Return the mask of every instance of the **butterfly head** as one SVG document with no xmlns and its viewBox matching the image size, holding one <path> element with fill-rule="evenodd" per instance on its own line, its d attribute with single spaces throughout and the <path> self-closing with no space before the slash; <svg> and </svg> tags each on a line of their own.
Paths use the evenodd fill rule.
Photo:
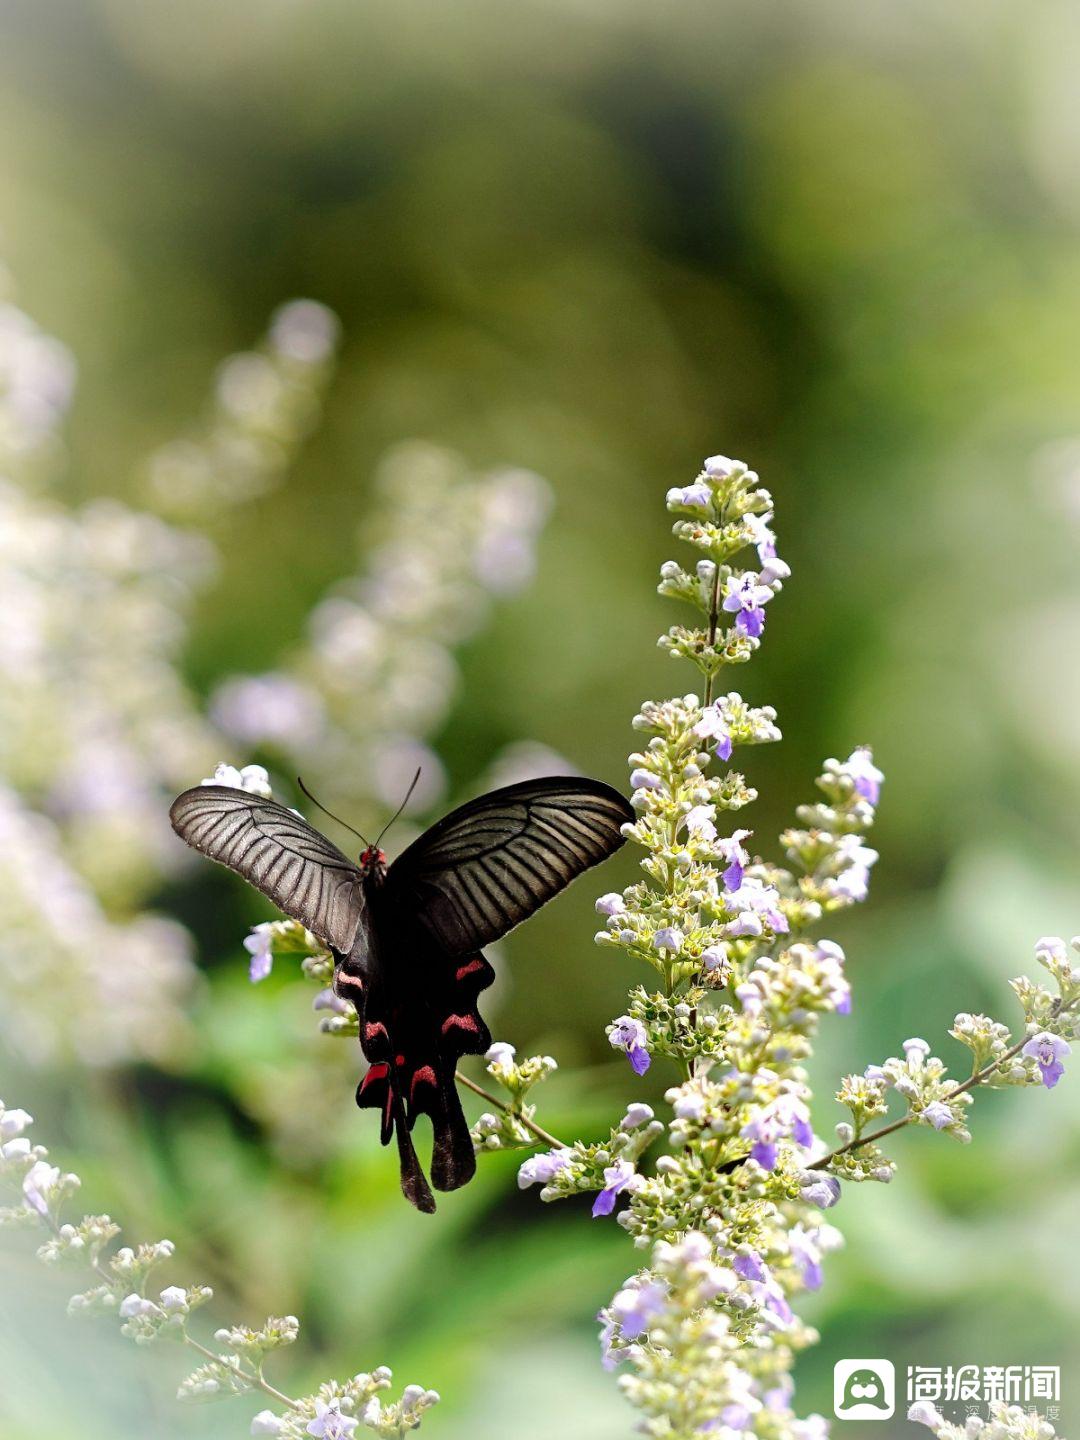
<svg viewBox="0 0 1080 1440">
<path fill-rule="evenodd" d="M 369 845 L 359 856 L 360 871 L 365 877 L 371 874 L 380 875 L 386 870 L 386 853 L 374 845 Z"/>
</svg>

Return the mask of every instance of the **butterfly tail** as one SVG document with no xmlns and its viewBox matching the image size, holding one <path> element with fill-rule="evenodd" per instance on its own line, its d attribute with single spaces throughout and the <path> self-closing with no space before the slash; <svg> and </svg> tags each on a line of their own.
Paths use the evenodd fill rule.
<svg viewBox="0 0 1080 1440">
<path fill-rule="evenodd" d="M 476 1172 L 476 1162 L 474 1145 L 455 1085 L 452 1065 L 440 1085 L 440 1108 L 432 1117 L 434 1137 L 431 1167 L 432 1184 L 440 1191 L 452 1191 L 468 1183 Z"/>
<path fill-rule="evenodd" d="M 402 1194 L 419 1210 L 425 1213 L 434 1213 L 435 1201 L 421 1167 L 413 1145 L 403 1099 L 392 1077 L 390 1065 L 385 1061 L 372 1064 L 358 1086 L 355 1103 L 361 1108 L 379 1109 L 381 1122 L 380 1142 L 385 1146 L 396 1135 L 399 1157 Z"/>
<path fill-rule="evenodd" d="M 422 1213 L 434 1213 L 436 1208 L 435 1201 L 418 1159 L 406 1120 L 404 1106 L 400 1096 L 395 1091 L 394 1117 L 399 1157 L 402 1194 Z"/>
</svg>

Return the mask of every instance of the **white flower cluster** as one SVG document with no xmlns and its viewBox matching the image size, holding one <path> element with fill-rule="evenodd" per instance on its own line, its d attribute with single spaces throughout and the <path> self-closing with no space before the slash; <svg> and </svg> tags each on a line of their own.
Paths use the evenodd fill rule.
<svg viewBox="0 0 1080 1440">
<path fill-rule="evenodd" d="M 1061 937 L 1044 937 L 1037 942 L 1034 958 L 1051 972 L 1057 986 L 1057 995 L 1028 977 L 1018 977 L 1011 985 L 1023 1007 L 1025 1024 L 1021 1038 L 1014 1040 L 1007 1026 L 982 1014 L 958 1013 L 949 1034 L 972 1052 L 972 1074 L 960 1083 L 948 1077 L 946 1067 L 923 1038 L 913 1037 L 903 1042 L 903 1055 L 868 1067 L 862 1075 L 845 1076 L 836 1097 L 851 1113 L 851 1121 L 836 1125 L 840 1148 L 827 1158 L 831 1173 L 853 1180 L 890 1180 L 894 1169 L 874 1141 L 907 1123 L 923 1124 L 966 1143 L 972 1138 L 964 1120 L 976 1087 L 1033 1086 L 1055 1087 L 1065 1073 L 1065 1062 L 1080 1031 L 1080 967 L 1073 964 L 1068 951 L 1080 952 L 1080 935 L 1067 945 Z M 896 1092 L 906 1104 L 904 1116 L 867 1135 L 866 1123 L 887 1113 L 888 1092 Z"/>
<path fill-rule="evenodd" d="M 559 1068 L 551 1056 L 534 1056 L 517 1062 L 515 1048 L 505 1042 L 495 1042 L 484 1055 L 487 1072 L 507 1094 L 506 1103 L 496 1112 L 483 1112 L 471 1129 L 476 1151 L 516 1148 L 537 1143 L 534 1128 L 535 1106 L 528 1103 L 526 1098 L 532 1088 Z"/>
<path fill-rule="evenodd" d="M 6 1045 L 32 1063 L 75 1061 L 82 1065 L 112 1065 L 136 1058 L 161 1062 L 174 1058 L 191 1038 L 184 1004 L 195 980 L 189 933 L 172 920 L 143 912 L 127 922 L 110 919 L 88 882 L 75 870 L 65 850 L 63 833 L 54 822 L 28 808 L 15 792 L 0 783 L 0 886 L 5 898 L 4 926 L 0 938 L 0 1032 Z"/>
<path fill-rule="evenodd" d="M 671 630 L 662 643 L 699 667 L 706 692 L 643 705 L 633 724 L 650 740 L 629 758 L 636 820 L 624 832 L 644 850 L 642 881 L 596 902 L 605 924 L 596 941 L 620 947 L 660 974 L 661 989 L 634 988 L 626 1010 L 608 1028 L 608 1039 L 640 1076 L 656 1061 L 674 1062 L 684 1077 L 665 1097 L 672 1108 L 667 1150 L 647 1174 L 640 1160 L 665 1129 L 647 1106 L 633 1105 L 606 1142 L 558 1146 L 523 1163 L 518 1181 L 542 1184 L 542 1199 L 555 1200 L 592 1189 L 594 1217 L 610 1215 L 626 1197 L 617 1219 L 649 1259 L 600 1314 L 605 1365 L 627 1365 L 621 1388 L 642 1415 L 642 1432 L 670 1440 L 708 1431 L 731 1437 L 759 1430 L 778 1440 L 802 1440 L 821 1431 L 821 1416 L 799 1421 L 791 1408 L 790 1368 L 796 1351 L 815 1338 L 791 1310 L 792 1296 L 822 1284 L 822 1259 L 841 1239 L 821 1214 L 839 1200 L 839 1181 L 811 1168 L 823 1148 L 813 1134 L 803 1061 L 822 1015 L 851 1009 L 842 949 L 834 943 L 793 937 L 827 911 L 860 899 L 873 854 L 853 845 L 872 821 L 881 776 L 866 750 L 827 765 L 823 779 L 831 831 L 815 823 L 818 844 L 801 880 L 751 854 L 749 830 L 723 827 L 720 817 L 756 798 L 734 770 L 709 773 L 715 757 L 726 765 L 736 746 L 778 740 L 775 710 L 750 706 L 735 691 L 712 699 L 713 678 L 724 665 L 746 660 L 761 640 L 765 608 L 789 572 L 776 555 L 769 496 L 741 463 L 712 456 L 693 485 L 668 495 L 678 535 L 706 554 L 692 575 L 671 561 L 662 569 L 661 592 L 697 606 L 703 623 Z M 760 568 L 750 573 L 730 563 L 740 550 L 755 546 Z"/>
<path fill-rule="evenodd" d="M 284 303 L 272 316 L 267 336 L 257 349 L 232 355 L 219 367 L 210 417 L 201 431 L 165 444 L 151 456 L 147 466 L 148 502 L 171 518 L 202 523 L 236 506 L 247 503 L 279 485 L 295 452 L 320 418 L 324 394 L 331 377 L 340 328 L 336 316 L 322 304 L 307 298 Z"/>
<path fill-rule="evenodd" d="M 361 573 L 342 584 L 317 605 L 310 618 L 306 646 L 270 673 L 229 678 L 216 690 L 211 709 L 217 723 L 240 743 L 274 748 L 313 782 L 332 784 L 336 800 L 362 818 L 365 807 L 395 807 L 418 766 L 424 768 L 416 801 L 424 809 L 440 798 L 443 768 L 425 740 L 444 719 L 455 693 L 459 674 L 452 650 L 481 626 L 494 598 L 512 593 L 531 579 L 536 542 L 550 506 L 548 487 L 536 474 L 518 470 L 475 475 L 456 454 L 415 442 L 388 453 L 375 475 L 378 518 L 363 533 L 374 540 Z"/>
<path fill-rule="evenodd" d="M 12 306 L 0 306 L 0 522 L 0 878 L 7 903 L 0 947 L 0 1030 L 6 1043 L 29 1060 L 111 1064 L 134 1058 L 169 1060 L 189 1038 L 182 1006 L 195 975 L 184 930 L 138 908 L 178 852 L 167 822 L 167 797 L 208 761 L 216 747 L 175 665 L 184 639 L 183 613 L 211 570 L 212 555 L 205 543 L 114 501 L 99 500 L 74 510 L 40 493 L 47 472 L 62 454 L 58 434 L 74 384 L 74 366 L 66 350 Z"/>
<path fill-rule="evenodd" d="M 958 1014 L 952 1033 L 974 1055 L 972 1076 L 956 1084 L 922 1038 L 905 1041 L 902 1055 L 844 1079 L 838 1097 L 852 1116 L 837 1127 L 838 1147 L 829 1153 L 813 1132 L 804 1068 L 821 1015 L 850 1013 L 851 993 L 840 945 L 801 934 L 824 917 L 865 899 L 877 853 L 866 844 L 884 778 L 867 746 L 826 762 L 817 783 L 822 799 L 798 809 L 799 826 L 781 835 L 788 868 L 752 857 L 745 828 L 721 835 L 720 813 L 747 805 L 754 795 L 738 773 L 707 774 L 713 755 L 726 764 L 736 745 L 777 739 L 774 711 L 748 707 L 736 693 L 712 701 L 712 680 L 723 665 L 747 660 L 760 641 L 766 606 L 789 573 L 776 556 L 769 497 L 742 463 L 712 456 L 692 485 L 669 492 L 667 506 L 681 516 L 674 533 L 706 554 L 691 574 L 672 561 L 663 567 L 660 591 L 702 611 L 703 624 L 671 629 L 660 643 L 694 663 L 705 678 L 704 701 L 693 694 L 644 705 L 633 723 L 652 738 L 630 760 L 635 820 L 624 833 L 644 849 L 645 881 L 599 897 L 600 944 L 618 946 L 659 972 L 664 988 L 653 995 L 640 986 L 606 1033 L 639 1076 L 658 1058 L 677 1063 L 684 1079 L 670 1090 L 669 1148 L 646 1174 L 639 1159 L 661 1130 L 648 1107 L 635 1106 L 603 1146 L 561 1145 L 524 1162 L 519 1183 L 542 1183 L 544 1200 L 599 1189 L 593 1215 L 611 1214 L 621 1194 L 629 1199 L 617 1218 L 649 1260 L 600 1312 L 604 1364 L 628 1367 L 619 1384 L 642 1418 L 642 1433 L 670 1440 L 711 1432 L 731 1440 L 758 1434 L 773 1440 L 819 1440 L 828 1430 L 823 1416 L 795 1417 L 790 1369 L 797 1350 L 816 1339 L 791 1309 L 794 1296 L 823 1282 L 823 1258 L 842 1238 L 822 1216 L 840 1200 L 840 1179 L 889 1181 L 895 1169 L 876 1142 L 903 1124 L 917 1123 L 968 1141 L 966 1118 L 976 1084 L 1057 1084 L 1080 1028 L 1080 967 L 1058 936 L 1040 939 L 1035 956 L 1056 981 L 1057 994 L 1024 978 L 1013 982 L 1026 1022 L 1020 1040 L 987 1016 Z M 1054 1430 L 1036 1416 L 1003 1407 L 960 1430 L 917 1406 L 911 1414 L 946 1440 L 1049 1440 Z M 895 1092 L 907 1103 L 904 1116 L 870 1132 Z M 747 545 L 757 546 L 760 570 L 735 570 L 731 557 Z M 649 1125 L 635 1130 L 634 1111 L 645 1112 Z"/>
<path fill-rule="evenodd" d="M 76 866 L 107 899 L 125 905 L 156 883 L 162 866 L 176 854 L 162 801 L 209 761 L 216 746 L 175 666 L 184 640 L 183 614 L 209 573 L 211 553 L 197 538 L 174 531 L 156 518 L 101 499 L 76 511 L 0 483 L 0 773 L 62 826 L 66 848 Z"/>
<path fill-rule="evenodd" d="M 34 486 L 46 480 L 62 453 L 58 432 L 70 404 L 75 382 L 75 362 L 68 348 L 46 333 L 8 298 L 10 283 L 6 272 L 0 269 L 0 474 Z"/>
<path fill-rule="evenodd" d="M 188 1345 L 207 1359 L 179 1384 L 179 1400 L 206 1400 L 262 1392 L 273 1398 L 279 1410 L 263 1409 L 251 1421 L 251 1435 L 279 1436 L 283 1440 L 349 1440 L 359 1425 L 386 1440 L 395 1440 L 418 1427 L 424 1413 L 440 1399 L 436 1392 L 417 1385 L 406 1386 L 399 1400 L 385 1405 L 378 1396 L 390 1386 L 392 1375 L 384 1366 L 341 1383 L 329 1381 L 312 1394 L 291 1400 L 264 1379 L 263 1364 L 270 1354 L 296 1342 L 300 1324 L 295 1316 L 270 1317 L 257 1329 L 240 1326 L 218 1328 L 213 1337 L 216 1353 L 188 1333 L 189 1317 L 212 1298 L 210 1287 L 169 1285 L 159 1289 L 150 1286 L 151 1273 L 175 1256 L 170 1240 L 108 1251 L 121 1229 L 107 1216 L 87 1215 L 75 1224 L 63 1220 L 63 1205 L 80 1187 L 79 1177 L 49 1164 L 45 1148 L 32 1142 L 26 1133 L 34 1121 L 26 1111 L 0 1104 L 0 1199 L 7 1201 L 0 1210 L 0 1226 L 30 1226 L 46 1232 L 37 1256 L 46 1264 L 65 1263 L 85 1266 L 94 1284 L 68 1302 L 71 1315 L 114 1314 L 121 1322 L 121 1333 L 142 1346 L 167 1338 Z"/>
</svg>

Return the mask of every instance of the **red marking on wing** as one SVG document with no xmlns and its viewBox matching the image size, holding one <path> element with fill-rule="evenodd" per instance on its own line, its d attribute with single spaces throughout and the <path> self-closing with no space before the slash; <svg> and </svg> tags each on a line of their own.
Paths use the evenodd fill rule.
<svg viewBox="0 0 1080 1440">
<path fill-rule="evenodd" d="M 336 976 L 336 984 L 342 984 L 349 985 L 363 991 L 363 981 L 360 977 L 349 974 L 343 971 L 339 970 Z"/>
<path fill-rule="evenodd" d="M 434 1086 L 437 1082 L 434 1070 L 431 1066 L 426 1065 L 417 1069 L 413 1076 L 410 1089 L 410 1100 L 414 1096 L 417 1085 L 421 1083 Z"/>
<path fill-rule="evenodd" d="M 372 1065 L 361 1080 L 361 1095 L 372 1085 L 387 1078 L 389 1067 L 386 1063 L 381 1062 Z"/>
<path fill-rule="evenodd" d="M 485 968 L 485 963 L 482 958 L 477 957 L 457 969 L 455 979 L 459 982 L 471 974 L 476 972 Z"/>
<path fill-rule="evenodd" d="M 476 1032 L 478 1028 L 476 1019 L 470 1015 L 461 1015 L 451 1014 L 442 1025 L 441 1033 L 445 1035 L 451 1028 L 457 1028 L 472 1032 Z"/>
<path fill-rule="evenodd" d="M 402 1053 L 395 1056 L 395 1066 L 399 1068 L 403 1067 L 405 1064 L 405 1057 Z"/>
<path fill-rule="evenodd" d="M 386 1026 L 381 1023 L 368 1021 L 365 1025 L 365 1038 L 370 1042 L 380 1035 L 387 1036 Z"/>
</svg>

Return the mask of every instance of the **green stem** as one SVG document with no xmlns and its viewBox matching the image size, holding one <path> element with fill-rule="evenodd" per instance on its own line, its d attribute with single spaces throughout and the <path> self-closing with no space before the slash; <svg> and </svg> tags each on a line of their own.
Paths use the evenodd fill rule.
<svg viewBox="0 0 1080 1440">
<path fill-rule="evenodd" d="M 546 1144 L 559 1149 L 571 1149 L 571 1146 L 557 1138 L 520 1112 L 514 1110 L 512 1106 L 487 1091 L 460 1071 L 455 1071 L 455 1079 L 476 1094 L 505 1113 L 510 1114 Z"/>
<path fill-rule="evenodd" d="M 718 631 L 720 599 L 720 565 L 716 563 L 710 606 L 708 635 L 710 651 L 714 647 Z M 704 703 L 706 708 L 712 703 L 713 689 L 715 672 L 710 670 L 706 676 Z"/>
<path fill-rule="evenodd" d="M 909 1112 L 898 1119 L 866 1135 L 859 1137 L 836 1149 L 806 1168 L 813 1170 L 824 1169 L 837 1158 L 864 1145 L 875 1142 L 909 1125 L 916 1118 Z M 1025 1034 L 1022 1038 L 999 1057 L 973 1074 L 968 1080 L 955 1086 L 941 1097 L 943 1102 L 948 1102 L 984 1083 L 993 1073 L 1017 1055 L 1028 1041 L 1029 1037 Z M 1052 1005 L 1050 1023 L 1077 1004 L 1077 999 L 1065 1004 L 1059 999 Z"/>
<path fill-rule="evenodd" d="M 300 1410 L 300 1404 L 277 1389 L 263 1378 L 260 1373 L 246 1371 L 242 1367 L 237 1371 L 244 1379 L 280 1404 L 294 1410 Z M 185 1328 L 182 1332 L 183 1342 L 207 1360 L 222 1365 L 221 1357 L 190 1336 Z M 113 1291 L 118 1290 L 118 1280 L 101 1263 L 98 1258 L 91 1262 L 90 1269 Z M 60 1238 L 60 1224 L 50 1213 L 43 1217 L 46 1223 L 56 1237 Z"/>
</svg>

